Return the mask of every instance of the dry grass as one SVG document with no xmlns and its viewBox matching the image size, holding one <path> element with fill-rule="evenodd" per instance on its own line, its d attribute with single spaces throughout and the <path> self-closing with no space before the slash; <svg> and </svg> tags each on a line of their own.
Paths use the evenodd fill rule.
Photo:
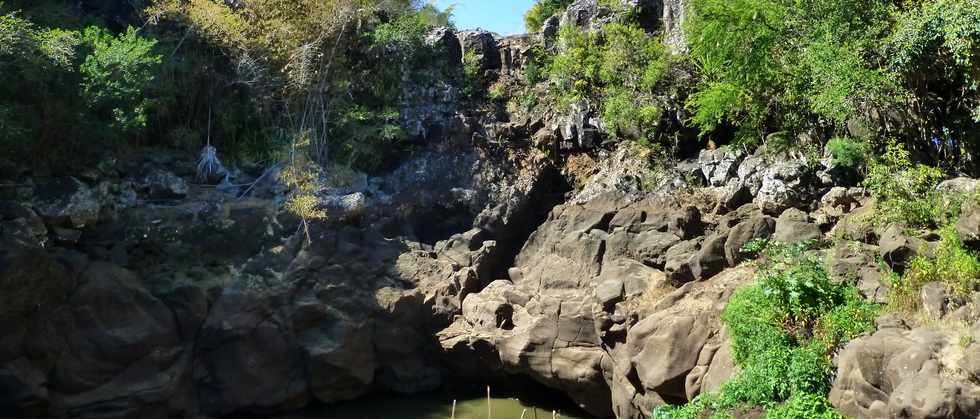
<svg viewBox="0 0 980 419">
<path fill-rule="evenodd" d="M 597 173 L 598 169 L 597 162 L 591 156 L 586 153 L 580 153 L 567 156 L 565 167 L 565 172 L 573 178 L 574 182 L 574 186 L 576 190 L 581 190 L 592 176 Z"/>
</svg>

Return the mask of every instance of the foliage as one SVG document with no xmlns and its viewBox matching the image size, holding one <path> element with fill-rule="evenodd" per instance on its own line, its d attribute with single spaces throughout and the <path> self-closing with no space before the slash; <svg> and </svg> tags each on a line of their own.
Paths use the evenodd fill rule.
<svg viewBox="0 0 980 419">
<path fill-rule="evenodd" d="M 286 210 L 301 218 L 307 240 L 311 240 L 309 229 L 309 221 L 324 220 L 328 217 L 327 212 L 323 209 L 317 196 L 322 172 L 320 166 L 309 160 L 309 152 L 303 149 L 310 146 L 310 141 L 306 134 L 301 134 L 292 142 L 293 146 L 288 160 L 283 168 L 279 173 L 279 178 L 291 191 L 285 203 Z"/>
<path fill-rule="evenodd" d="M 976 162 L 969 162 L 969 156 L 979 152 L 980 134 L 975 128 L 975 123 L 980 122 L 980 36 L 980 8 L 974 0 L 932 0 L 916 2 L 896 13 L 893 33 L 885 42 L 888 66 L 901 76 L 902 82 L 915 98 L 907 106 L 899 108 L 907 115 L 906 120 L 915 121 L 908 133 L 909 137 L 915 138 L 924 146 L 932 146 L 938 153 L 937 161 L 953 168 L 970 163 L 974 172 L 978 168 Z"/>
<path fill-rule="evenodd" d="M 134 134 L 147 125 L 147 113 L 152 104 L 148 93 L 154 81 L 154 76 L 161 61 L 161 55 L 155 53 L 156 41 L 140 36 L 135 28 L 131 27 L 117 37 L 111 35 L 104 28 L 90 27 L 83 32 L 82 37 L 84 44 L 91 48 L 91 53 L 86 57 L 79 70 L 82 76 L 81 93 L 88 107 L 103 120 L 109 120 L 109 126 L 122 134 Z"/>
<path fill-rule="evenodd" d="M 817 257 L 808 253 L 809 244 L 786 245 L 774 243 L 763 246 L 757 243 L 752 247 L 762 247 L 760 264 L 755 283 L 735 292 L 721 316 L 730 332 L 732 355 L 742 370 L 715 393 L 702 394 L 684 406 L 660 407 L 654 413 L 655 418 L 698 418 L 713 415 L 723 416 L 737 410 L 760 406 L 767 410 L 767 418 L 838 418 L 826 398 L 833 369 L 829 355 L 850 339 L 873 330 L 877 307 L 865 301 L 853 286 L 832 283 Z"/>
<path fill-rule="evenodd" d="M 431 86 L 442 89 L 446 83 L 464 83 L 465 75 L 456 73 L 451 66 L 433 65 L 434 51 L 424 41 L 425 34 L 435 26 L 448 25 L 452 9 L 439 10 L 430 4 L 420 5 L 410 0 L 255 0 L 236 7 L 209 0 L 156 0 L 145 12 L 161 28 L 173 25 L 202 43 L 214 46 L 235 68 L 230 84 L 247 87 L 248 95 L 269 118 L 259 130 L 264 131 L 271 127 L 288 127 L 289 132 L 304 132 L 310 139 L 309 153 L 317 163 L 338 162 L 368 171 L 379 170 L 406 149 L 409 133 L 402 130 L 397 108 L 420 97 L 409 89 Z M 249 140 L 249 144 L 275 146 L 276 141 Z"/>
<path fill-rule="evenodd" d="M 868 149 L 866 143 L 848 138 L 844 137 L 835 137 L 828 141 L 826 148 L 832 160 L 836 165 L 853 170 L 859 170 L 866 164 L 866 160 L 868 156 Z"/>
<path fill-rule="evenodd" d="M 151 110 L 155 79 L 161 58 L 156 51 L 156 42 L 142 35 L 133 27 L 117 35 L 100 26 L 89 26 L 79 30 L 56 27 L 40 27 L 16 12 L 0 15 L 0 122 L 4 127 L 0 140 L 18 154 L 38 154 L 32 150 L 45 149 L 44 157 L 75 157 L 82 154 L 76 150 L 88 151 L 99 150 L 81 142 L 142 137 Z"/>
<path fill-rule="evenodd" d="M 820 0 L 805 2 L 782 0 L 695 0 L 693 4 L 693 16 L 687 28 L 692 58 L 703 76 L 688 102 L 694 113 L 692 121 L 705 135 L 726 123 L 738 126 L 738 139 L 752 144 L 769 133 L 784 130 L 800 133 L 811 125 L 839 127 L 848 119 L 860 115 L 863 106 L 887 100 L 893 89 L 889 74 L 870 65 L 866 57 L 886 30 L 888 2 L 883 0 Z"/>
<path fill-rule="evenodd" d="M 765 250 L 767 268 L 758 273 L 758 282 L 770 303 L 775 304 L 778 312 L 787 314 L 786 322 L 802 326 L 808 325 L 819 315 L 840 303 L 838 287 L 829 281 L 827 273 L 824 268 L 822 261 L 804 252 L 813 245 L 807 242 L 790 245 L 772 244 Z"/>
<path fill-rule="evenodd" d="M 767 413 L 767 418 L 776 419 L 843 419 L 843 416 L 836 412 L 826 397 L 814 394 L 801 393 L 793 396 L 783 404 L 777 406 L 771 409 Z"/>
<path fill-rule="evenodd" d="M 917 311 L 921 301 L 920 290 L 926 283 L 939 282 L 945 285 L 954 298 L 968 298 L 980 283 L 980 261 L 976 253 L 965 248 L 954 227 L 948 226 L 940 230 L 941 240 L 932 257 L 921 255 L 914 258 L 900 279 L 894 281 L 889 303 L 890 309 L 902 312 L 911 313 Z"/>
<path fill-rule="evenodd" d="M 640 27 L 633 24 L 614 22 L 604 26 L 602 32 L 586 32 L 573 26 L 565 26 L 560 30 L 559 37 L 560 52 L 554 57 L 549 69 L 549 77 L 560 106 L 565 107 L 586 101 L 597 104 L 607 134 L 618 139 L 633 139 L 645 144 L 655 144 L 657 128 L 664 116 L 663 106 L 654 89 L 662 82 L 671 64 L 671 57 L 659 38 L 648 35 Z"/>
<path fill-rule="evenodd" d="M 935 227 L 946 223 L 955 212 L 955 208 L 950 208 L 935 187 L 944 177 L 942 170 L 921 164 L 912 164 L 908 150 L 892 141 L 887 147 L 883 155 L 870 163 L 864 184 L 876 199 L 876 208 L 880 216 L 876 218 L 879 223 L 902 223 L 912 227 Z"/>
<path fill-rule="evenodd" d="M 567 8 L 574 0 L 537 0 L 524 16 L 525 26 L 529 33 L 539 32 L 545 20 Z"/>
</svg>

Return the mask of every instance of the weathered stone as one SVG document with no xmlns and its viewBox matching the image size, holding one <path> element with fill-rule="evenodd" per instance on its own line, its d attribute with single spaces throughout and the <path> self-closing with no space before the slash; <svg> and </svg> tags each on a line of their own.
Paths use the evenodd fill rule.
<svg viewBox="0 0 980 419">
<path fill-rule="evenodd" d="M 32 206 L 47 224 L 52 225 L 79 228 L 93 225 L 98 219 L 102 204 L 98 191 L 92 189 L 76 179 L 69 177 L 62 177 L 48 180 L 38 184 Z"/>
<path fill-rule="evenodd" d="M 453 29 L 448 27 L 439 27 L 431 30 L 425 37 L 425 43 L 436 51 L 438 57 L 455 66 L 459 66 L 462 62 L 462 47 L 459 39 Z"/>
<path fill-rule="evenodd" d="M 975 246 L 980 245 L 980 202 L 974 199 L 968 199 L 962 206 L 960 216 L 955 225 L 955 229 L 961 240 L 965 243 L 971 246 Z"/>
<path fill-rule="evenodd" d="M 896 225 L 891 225 L 883 231 L 879 240 L 879 252 L 886 263 L 898 272 L 902 272 L 906 266 L 918 253 L 925 245 L 923 241 L 916 238 L 909 237 L 905 235 L 900 226 Z"/>
<path fill-rule="evenodd" d="M 778 214 L 790 207 L 806 204 L 810 193 L 810 186 L 809 169 L 805 162 L 793 160 L 775 162 L 764 171 L 760 188 L 754 200 L 760 209 L 769 214 Z"/>
<path fill-rule="evenodd" d="M 853 340 L 844 349 L 838 357 L 838 376 L 831 390 L 829 399 L 842 414 L 855 417 L 959 418 L 974 417 L 980 412 L 977 399 L 980 394 L 980 386 L 965 380 L 957 379 L 940 372 L 939 355 L 949 342 L 944 335 L 934 330 L 925 329 L 882 328 L 872 335 Z"/>
<path fill-rule="evenodd" d="M 980 181 L 971 178 L 961 177 L 956 177 L 958 178 L 949 179 L 942 182 L 937 186 L 937 190 L 945 194 L 956 195 L 969 195 L 975 193 L 980 185 Z"/>
<path fill-rule="evenodd" d="M 732 228 L 727 238 L 724 246 L 725 250 L 725 256 L 729 266 L 735 266 L 741 259 L 740 250 L 749 242 L 754 239 L 765 239 L 771 236 L 776 225 L 776 221 L 771 217 L 760 214 L 738 224 Z"/>
<path fill-rule="evenodd" d="M 695 279 L 691 270 L 691 261 L 694 256 L 698 254 L 699 248 L 699 242 L 696 240 L 690 240 L 681 242 L 667 250 L 665 257 L 665 271 L 672 282 L 677 283 L 683 283 Z"/>
<path fill-rule="evenodd" d="M 188 194 L 189 188 L 185 180 L 168 171 L 157 170 L 145 176 L 141 188 L 142 192 L 144 192 L 147 199 L 154 200 L 183 199 Z"/>
<path fill-rule="evenodd" d="M 823 238 L 823 234 L 816 224 L 809 222 L 807 214 L 795 208 L 789 208 L 782 213 L 776 221 L 776 226 L 773 238 L 777 241 L 784 243 L 794 243 L 812 240 L 819 240 Z"/>
<path fill-rule="evenodd" d="M 727 263 L 725 246 L 728 236 L 727 234 L 716 234 L 705 239 L 699 251 L 690 263 L 692 276 L 697 280 L 702 280 L 707 279 L 720 272 L 726 267 Z"/>
<path fill-rule="evenodd" d="M 475 57 L 481 70 L 497 70 L 500 66 L 500 58 L 497 43 L 492 33 L 481 29 L 476 30 L 462 31 L 457 35 L 461 44 L 462 56 L 464 57 L 469 54 Z"/>
<path fill-rule="evenodd" d="M 738 169 L 740 164 L 745 157 L 744 151 L 727 147 L 722 147 L 714 150 L 704 150 L 699 154 L 698 161 L 704 176 L 710 186 L 722 186 L 727 184 L 730 178 L 736 175 Z"/>
<path fill-rule="evenodd" d="M 610 308 L 623 299 L 624 287 L 623 281 L 614 279 L 609 279 L 597 284 L 595 291 L 595 295 L 598 302 L 605 308 Z"/>
<path fill-rule="evenodd" d="M 945 284 L 941 282 L 930 282 L 923 285 L 920 291 L 921 302 L 924 313 L 936 319 L 940 318 L 944 315 L 946 310 L 947 292 Z"/>
</svg>

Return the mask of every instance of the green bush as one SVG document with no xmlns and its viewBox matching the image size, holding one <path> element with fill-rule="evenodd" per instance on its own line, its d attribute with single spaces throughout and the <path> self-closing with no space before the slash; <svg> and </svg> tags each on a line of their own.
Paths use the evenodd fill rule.
<svg viewBox="0 0 980 419">
<path fill-rule="evenodd" d="M 572 0 L 537 0 L 535 4 L 527 11 L 524 17 L 525 26 L 529 33 L 539 32 L 545 20 L 552 16 L 561 12 L 574 1 Z"/>
<path fill-rule="evenodd" d="M 890 310 L 911 313 L 917 311 L 921 302 L 920 291 L 923 285 L 932 282 L 944 283 L 954 298 L 969 298 L 980 284 L 980 260 L 975 252 L 965 249 L 954 227 L 948 226 L 940 230 L 941 240 L 932 257 L 921 255 L 913 259 L 901 278 L 894 281 L 889 303 Z"/>
<path fill-rule="evenodd" d="M 587 32 L 575 27 L 562 27 L 559 36 L 560 51 L 550 64 L 549 75 L 558 104 L 563 107 L 586 99 L 598 108 L 607 134 L 614 138 L 637 140 L 640 144 L 654 145 L 659 124 L 664 116 L 663 107 L 656 94 L 656 89 L 663 81 L 671 63 L 671 57 L 659 38 L 648 35 L 639 27 L 632 24 L 615 22 L 605 25 L 602 32 Z"/>
<path fill-rule="evenodd" d="M 826 398 L 819 395 L 802 393 L 793 396 L 784 403 L 769 410 L 767 413 L 767 419 L 843 419 L 843 416 L 836 412 L 833 407 Z"/>
<path fill-rule="evenodd" d="M 692 121 L 705 135 L 728 123 L 738 129 L 737 139 L 753 145 L 772 132 L 787 131 L 791 137 L 812 127 L 839 129 L 851 118 L 862 117 L 869 107 L 893 103 L 897 97 L 894 75 L 878 67 L 876 61 L 869 58 L 887 32 L 890 2 L 883 0 L 820 0 L 800 3 L 782 0 L 695 0 L 687 29 L 692 58 L 703 75 L 688 103 L 694 113 Z"/>
<path fill-rule="evenodd" d="M 154 81 L 162 56 L 155 53 L 156 41 L 139 35 L 137 30 L 132 27 L 117 36 L 111 35 L 107 30 L 97 27 L 88 27 L 82 34 L 83 44 L 91 50 L 79 68 L 82 78 L 81 86 L 81 97 L 94 114 L 120 135 L 128 135 L 137 134 L 146 126 L 148 113 L 153 104 L 149 91 Z"/>
<path fill-rule="evenodd" d="M 922 139 L 922 146 L 937 149 L 938 161 L 951 168 L 965 168 L 975 173 L 980 168 L 976 157 L 980 149 L 980 132 L 974 128 L 980 120 L 980 18 L 980 8 L 974 0 L 933 0 L 912 2 L 893 15 L 895 24 L 892 33 L 884 43 L 887 62 L 892 70 L 901 75 L 902 83 L 913 99 L 914 106 L 903 106 L 900 111 L 909 115 L 905 119 L 911 122 L 908 137 Z"/>
<path fill-rule="evenodd" d="M 883 155 L 871 161 L 864 184 L 876 199 L 876 209 L 880 215 L 875 219 L 880 224 L 899 223 L 912 227 L 936 227 L 947 223 L 955 214 L 957 208 L 949 206 L 949 202 L 943 199 L 936 189 L 937 184 L 944 178 L 943 171 L 937 168 L 911 162 L 910 154 L 905 148 L 892 141 L 887 147 Z"/>
<path fill-rule="evenodd" d="M 684 406 L 660 406 L 655 411 L 653 417 L 663 419 L 723 417 L 758 406 L 767 410 L 767 418 L 838 418 L 826 398 L 833 372 L 830 354 L 849 340 L 873 330 L 878 308 L 864 300 L 853 286 L 832 283 L 816 256 L 808 253 L 808 245 L 757 244 L 753 245 L 761 255 L 756 282 L 735 292 L 722 314 L 722 319 L 729 331 L 732 356 L 742 370 L 722 386 L 718 392 L 702 394 Z"/>
<path fill-rule="evenodd" d="M 868 155 L 868 148 L 864 142 L 842 137 L 835 137 L 828 141 L 827 145 L 827 149 L 833 162 L 837 165 L 853 170 L 859 170 L 865 166 Z"/>
<path fill-rule="evenodd" d="M 772 244 L 766 249 L 767 267 L 759 273 L 758 282 L 771 303 L 776 304 L 777 311 L 788 315 L 788 321 L 798 324 L 804 325 L 814 320 L 817 316 L 840 303 L 838 286 L 830 282 L 822 261 L 805 251 L 812 246 L 811 242 L 791 245 Z"/>
</svg>

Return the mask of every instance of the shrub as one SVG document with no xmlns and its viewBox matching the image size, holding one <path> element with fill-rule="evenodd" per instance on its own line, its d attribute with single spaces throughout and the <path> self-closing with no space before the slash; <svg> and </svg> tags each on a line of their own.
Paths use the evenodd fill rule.
<svg viewBox="0 0 980 419">
<path fill-rule="evenodd" d="M 890 309 L 901 312 L 912 313 L 919 309 L 921 299 L 920 291 L 923 285 L 932 282 L 939 282 L 946 285 L 952 296 L 959 298 L 968 298 L 980 283 L 980 261 L 975 253 L 965 249 L 961 240 L 952 226 L 947 226 L 940 231 L 941 240 L 932 257 L 924 256 L 917 256 L 911 263 L 902 277 L 894 281 L 889 303 Z"/>
<path fill-rule="evenodd" d="M 758 282 L 770 302 L 776 305 L 777 311 L 788 316 L 787 321 L 798 326 L 805 326 L 814 320 L 816 316 L 826 311 L 840 302 L 838 286 L 830 282 L 822 261 L 805 252 L 813 245 L 807 242 L 792 245 L 772 244 L 765 251 L 767 269 L 760 270 Z"/>
<path fill-rule="evenodd" d="M 949 221 L 957 209 L 949 207 L 935 187 L 944 176 L 942 170 L 921 164 L 912 164 L 908 150 L 892 141 L 887 146 L 883 155 L 870 163 L 864 184 L 876 199 L 876 208 L 879 213 L 878 223 L 902 223 L 912 227 L 933 227 L 942 225 Z"/>
<path fill-rule="evenodd" d="M 975 153 L 980 152 L 980 133 L 974 128 L 980 119 L 980 41 L 980 8 L 974 0 L 934 0 L 911 2 L 896 13 L 893 19 L 895 26 L 891 34 L 883 43 L 889 67 L 900 75 L 901 82 L 914 98 L 914 106 L 906 106 L 897 110 L 909 115 L 905 119 L 911 122 L 909 137 L 922 139 L 922 147 L 935 149 L 941 162 L 948 167 L 957 168 L 966 165 L 976 173 L 978 166 Z"/>
<path fill-rule="evenodd" d="M 828 141 L 826 148 L 832 160 L 836 165 L 853 170 L 860 170 L 865 165 L 867 157 L 868 150 L 864 142 L 842 137 L 835 137 Z"/>
<path fill-rule="evenodd" d="M 136 29 L 131 27 L 117 37 L 110 34 L 103 28 L 89 27 L 83 33 L 82 40 L 91 51 L 79 68 L 82 76 L 81 91 L 82 97 L 90 109 L 103 121 L 108 121 L 110 127 L 122 134 L 132 134 L 137 133 L 146 126 L 148 110 L 153 105 L 149 93 L 158 66 L 161 62 L 161 55 L 155 53 L 154 48 L 157 41 L 139 36 Z"/>
<path fill-rule="evenodd" d="M 784 403 L 769 410 L 767 413 L 767 419 L 843 419 L 843 416 L 836 412 L 833 407 L 826 398 L 819 395 L 802 393 L 793 396 Z"/>
<path fill-rule="evenodd" d="M 538 0 L 526 13 L 524 17 L 525 25 L 529 33 L 539 32 L 545 20 L 567 8 L 574 0 Z"/>
<path fill-rule="evenodd" d="M 559 106 L 567 106 L 585 99 L 594 104 L 599 110 L 605 130 L 612 138 L 637 140 L 642 145 L 653 146 L 659 125 L 664 115 L 663 106 L 654 92 L 667 72 L 672 59 L 659 38 L 650 36 L 636 25 L 616 22 L 605 25 L 602 32 L 587 32 L 574 27 L 563 27 L 559 35 L 560 52 L 554 57 L 549 69 L 549 74 Z"/>
<path fill-rule="evenodd" d="M 701 418 L 710 415 L 726 416 L 736 409 L 760 406 L 767 410 L 767 417 L 784 418 L 837 418 L 826 397 L 833 371 L 830 356 L 839 346 L 859 335 L 873 330 L 878 307 L 865 301 L 853 286 L 830 282 L 825 269 L 815 256 L 807 254 L 809 245 L 756 244 L 752 244 L 762 256 L 755 283 L 736 291 L 723 312 L 722 319 L 728 328 L 733 358 L 742 371 L 724 384 L 718 392 L 702 394 L 684 406 L 661 406 L 655 410 L 653 418 Z"/>
</svg>

